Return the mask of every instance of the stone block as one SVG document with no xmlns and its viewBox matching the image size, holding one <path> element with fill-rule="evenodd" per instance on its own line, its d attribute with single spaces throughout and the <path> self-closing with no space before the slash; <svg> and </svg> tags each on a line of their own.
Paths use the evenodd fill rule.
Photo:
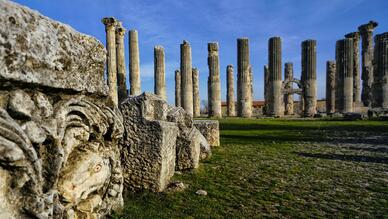
<svg viewBox="0 0 388 219">
<path fill-rule="evenodd" d="M 122 148 L 122 163 L 124 170 L 124 182 L 127 189 L 132 190 L 147 189 L 156 192 L 160 192 L 165 189 L 174 173 L 176 156 L 176 142 L 178 133 L 178 128 L 176 124 L 172 122 L 162 121 L 166 119 L 169 105 L 161 98 L 155 95 L 144 93 L 142 95 L 136 96 L 131 96 L 120 105 L 124 120 L 125 134 L 121 144 Z"/>
<path fill-rule="evenodd" d="M 103 45 L 93 37 L 77 32 L 69 26 L 53 20 L 25 7 L 11 1 L 4 0 L 0 0 L 0 79 L 1 85 L 6 86 L 5 81 L 11 81 L 19 83 L 26 83 L 31 87 L 35 85 L 64 89 L 75 91 L 84 91 L 90 93 L 106 94 L 107 89 L 104 83 L 104 68 L 106 56 L 106 52 Z"/>
<path fill-rule="evenodd" d="M 220 141 L 219 126 L 219 122 L 216 120 L 195 120 L 194 122 L 194 126 L 198 129 L 207 140 L 209 144 L 213 147 L 218 146 L 220 146 Z"/>
</svg>

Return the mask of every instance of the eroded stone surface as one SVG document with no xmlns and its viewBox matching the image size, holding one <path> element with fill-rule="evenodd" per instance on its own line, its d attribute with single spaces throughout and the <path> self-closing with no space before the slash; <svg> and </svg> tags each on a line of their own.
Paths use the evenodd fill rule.
<svg viewBox="0 0 388 219">
<path fill-rule="evenodd" d="M 1 201 L 6 207 L 5 214 L 9 214 L 15 217 L 22 217 L 26 214 L 50 218 L 57 215 L 82 217 L 93 216 L 100 217 L 122 206 L 122 179 L 117 140 L 122 135 L 123 129 L 121 118 L 113 111 L 105 106 L 104 102 L 77 95 L 59 95 L 49 94 L 57 100 L 48 103 L 53 110 L 53 115 L 48 117 L 46 113 L 35 107 L 31 117 L 13 117 L 7 109 L 0 108 L 0 170 L 5 176 L 5 183 L 7 187 L 2 190 Z M 47 94 L 37 93 L 33 91 L 23 91 L 27 100 L 37 95 L 45 95 L 44 99 L 48 99 Z M 90 208 L 86 210 L 80 207 L 82 203 L 89 203 Z M 37 101 L 33 101 L 34 106 L 40 105 Z M 98 203 L 93 201 L 99 199 Z"/>
<path fill-rule="evenodd" d="M 106 94 L 107 89 L 104 83 L 104 65 L 106 57 L 106 52 L 102 44 L 94 38 L 77 32 L 67 25 L 55 21 L 43 16 L 36 12 L 11 1 L 4 0 L 0 0 L 0 81 L 8 81 L 27 83 L 31 86 L 36 85 L 47 86 L 53 88 L 59 88 L 85 92 Z M 7 83 L 0 83 L 3 87 Z"/>
<path fill-rule="evenodd" d="M 125 180 L 125 184 L 128 189 L 148 189 L 159 193 L 165 189 L 174 173 L 176 156 L 176 141 L 178 133 L 178 128 L 176 124 L 171 122 L 166 121 L 169 106 L 162 98 L 152 94 L 143 93 L 142 95 L 136 96 L 131 96 L 121 104 L 120 108 L 123 114 L 125 130 L 126 130 L 122 144 L 122 157 Z"/>
<path fill-rule="evenodd" d="M 144 93 L 138 96 L 131 96 L 121 104 L 121 108 L 123 115 L 126 132 L 122 144 L 122 159 L 126 186 L 130 189 L 148 189 L 159 192 L 165 189 L 170 179 L 174 173 L 174 169 L 181 170 L 196 168 L 198 167 L 200 158 L 205 158 L 210 156 L 210 147 L 206 139 L 194 126 L 192 118 L 183 108 L 170 106 L 165 100 L 153 94 L 148 93 Z M 205 152 L 201 155 L 201 149 Z"/>
<path fill-rule="evenodd" d="M 121 114 L 106 95 L 106 87 L 103 80 L 105 53 L 103 46 L 93 38 L 79 33 L 67 26 L 49 19 L 37 13 L 10 1 L 0 0 L 0 218 L 100 218 L 123 206 L 122 192 L 123 182 L 119 153 L 118 142 L 124 131 Z"/>
<path fill-rule="evenodd" d="M 194 122 L 194 126 L 198 129 L 207 140 L 211 146 L 215 147 L 216 146 L 220 146 L 219 131 L 219 122 L 216 120 L 195 120 Z"/>
</svg>

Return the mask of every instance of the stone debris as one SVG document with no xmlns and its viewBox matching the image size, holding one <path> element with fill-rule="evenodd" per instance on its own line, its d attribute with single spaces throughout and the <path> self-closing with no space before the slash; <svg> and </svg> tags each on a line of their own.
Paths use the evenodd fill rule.
<svg viewBox="0 0 388 219">
<path fill-rule="evenodd" d="M 178 181 L 173 181 L 175 182 L 171 182 L 168 186 L 166 190 L 168 192 L 180 192 L 184 191 L 187 187 L 188 186 L 183 183 L 184 182 Z"/>
<path fill-rule="evenodd" d="M 197 189 L 196 194 L 202 196 L 207 196 L 208 192 L 207 194 L 207 191 L 203 190 L 198 190 Z"/>
</svg>

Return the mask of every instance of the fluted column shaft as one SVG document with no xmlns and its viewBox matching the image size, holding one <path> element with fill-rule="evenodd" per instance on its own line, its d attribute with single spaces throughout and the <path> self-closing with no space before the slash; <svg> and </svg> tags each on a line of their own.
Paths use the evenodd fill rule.
<svg viewBox="0 0 388 219">
<path fill-rule="evenodd" d="M 285 87 L 284 88 L 286 92 L 292 90 L 292 83 L 290 83 L 293 79 L 293 63 L 289 62 L 290 63 L 285 63 L 284 72 Z M 285 110 L 284 114 L 287 115 L 293 115 L 294 113 L 294 107 L 293 94 L 289 93 L 286 93 L 284 96 L 284 100 Z"/>
<path fill-rule="evenodd" d="M 175 70 L 175 106 L 177 107 L 181 107 L 181 102 L 182 104 L 181 97 L 181 75 L 179 70 Z"/>
<path fill-rule="evenodd" d="M 336 93 L 336 99 L 335 104 L 337 111 L 342 113 L 353 112 L 353 39 L 346 39 L 338 40 L 336 44 L 336 88 L 337 86 Z"/>
<path fill-rule="evenodd" d="M 165 70 L 165 61 L 164 48 L 161 46 L 155 46 L 154 49 L 154 90 L 155 94 L 159 96 L 165 100 L 167 99 L 166 94 Z"/>
<path fill-rule="evenodd" d="M 216 117 L 220 118 L 222 117 L 221 108 L 221 93 L 220 76 L 219 53 L 219 47 L 217 42 L 212 42 L 214 43 L 208 43 L 208 66 L 209 70 L 208 85 L 208 95 L 209 93 L 208 102 L 208 113 L 209 117 Z"/>
<path fill-rule="evenodd" d="M 336 62 L 334 61 L 327 61 L 326 64 L 326 112 L 327 114 L 331 114 L 335 112 L 335 82 L 336 66 Z"/>
<path fill-rule="evenodd" d="M 374 98 L 373 107 L 379 107 L 388 108 L 388 32 L 384 32 L 386 33 L 380 34 L 375 36 L 375 54 L 374 58 L 375 62 L 374 77 L 374 83 L 373 87 L 374 89 L 373 96 Z"/>
<path fill-rule="evenodd" d="M 282 91 L 282 68 L 281 37 L 272 37 L 269 40 L 268 50 L 269 48 L 268 55 L 269 55 L 268 60 L 269 75 L 268 80 L 269 89 L 268 96 L 269 101 L 268 106 L 269 106 L 268 113 L 269 116 L 274 116 L 278 117 L 284 115 L 284 105 Z"/>
<path fill-rule="evenodd" d="M 193 68 L 192 70 L 193 90 L 193 109 L 194 117 L 200 117 L 200 101 L 199 84 L 199 72 L 197 68 Z"/>
<path fill-rule="evenodd" d="M 252 109 L 251 88 L 250 83 L 251 83 L 249 67 L 250 67 L 249 48 L 249 42 L 248 38 L 238 38 L 237 41 L 237 60 L 238 64 L 237 85 L 237 116 L 242 117 L 248 118 L 252 116 Z"/>
<path fill-rule="evenodd" d="M 119 103 L 120 103 L 127 98 L 126 76 L 125 55 L 124 40 L 124 36 L 126 31 L 122 26 L 120 22 L 116 28 L 116 46 L 117 66 L 117 79 L 118 93 L 118 97 Z"/>
<path fill-rule="evenodd" d="M 234 89 L 234 70 L 232 65 L 228 65 L 226 69 L 226 71 L 227 77 L 226 75 L 227 81 L 227 93 L 226 97 L 227 101 L 227 116 L 235 116 L 235 108 Z"/>
<path fill-rule="evenodd" d="M 362 91 L 361 98 L 364 106 L 371 107 L 373 97 L 372 96 L 373 73 L 373 41 L 372 43 L 373 38 L 373 34 L 374 28 L 378 26 L 377 22 L 371 21 L 368 23 L 362 25 L 358 27 L 362 40 L 362 76 L 361 74 L 362 82 Z"/>
<path fill-rule="evenodd" d="M 362 102 L 361 101 L 361 96 L 360 77 L 360 67 L 359 69 L 360 64 L 359 60 L 360 58 L 359 51 L 360 33 L 358 32 L 353 32 L 346 35 L 344 36 L 347 38 L 353 39 L 353 102 L 358 103 Z"/>
<path fill-rule="evenodd" d="M 106 37 L 107 60 L 107 75 L 109 91 L 108 93 L 112 100 L 115 105 L 118 105 L 117 81 L 117 77 L 116 52 L 116 28 L 117 22 L 115 18 L 111 17 L 107 17 L 102 19 L 103 24 L 105 25 Z"/>
<path fill-rule="evenodd" d="M 264 65 L 264 109 L 263 113 L 267 115 L 269 114 L 269 97 L 268 92 L 269 94 L 269 72 L 268 65 Z"/>
<path fill-rule="evenodd" d="M 189 115 L 193 116 L 193 93 L 192 72 L 192 62 L 191 49 L 190 45 L 187 41 L 183 41 L 183 42 L 180 46 L 181 58 L 180 62 L 181 82 L 182 87 L 181 90 L 182 106 Z"/>
<path fill-rule="evenodd" d="M 130 59 L 129 62 L 129 66 L 130 70 L 129 73 L 130 79 L 129 77 L 130 83 L 130 95 L 140 95 L 141 93 L 140 69 L 139 53 L 138 38 L 138 34 L 137 30 L 130 30 L 129 33 L 129 49 L 130 47 L 129 54 Z"/>
<path fill-rule="evenodd" d="M 313 117 L 316 113 L 317 96 L 316 77 L 316 40 L 307 40 L 302 42 L 302 82 L 304 90 L 304 117 Z"/>
</svg>

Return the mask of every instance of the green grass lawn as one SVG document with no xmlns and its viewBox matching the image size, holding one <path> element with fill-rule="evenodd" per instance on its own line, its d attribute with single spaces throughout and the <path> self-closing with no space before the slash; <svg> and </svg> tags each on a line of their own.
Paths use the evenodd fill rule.
<svg viewBox="0 0 388 219">
<path fill-rule="evenodd" d="M 147 192 L 129 194 L 125 200 L 125 208 L 123 212 L 114 216 L 120 218 L 250 218 L 273 217 L 296 218 L 335 218 L 339 217 L 388 218 L 388 122 L 378 121 L 356 121 L 298 120 L 243 119 L 220 119 L 221 139 L 221 146 L 213 149 L 213 155 L 211 159 L 202 163 L 198 169 L 174 176 L 174 180 L 182 181 L 188 188 L 182 192 L 156 194 Z M 199 196 L 194 193 L 200 189 L 207 190 L 208 196 Z"/>
</svg>

